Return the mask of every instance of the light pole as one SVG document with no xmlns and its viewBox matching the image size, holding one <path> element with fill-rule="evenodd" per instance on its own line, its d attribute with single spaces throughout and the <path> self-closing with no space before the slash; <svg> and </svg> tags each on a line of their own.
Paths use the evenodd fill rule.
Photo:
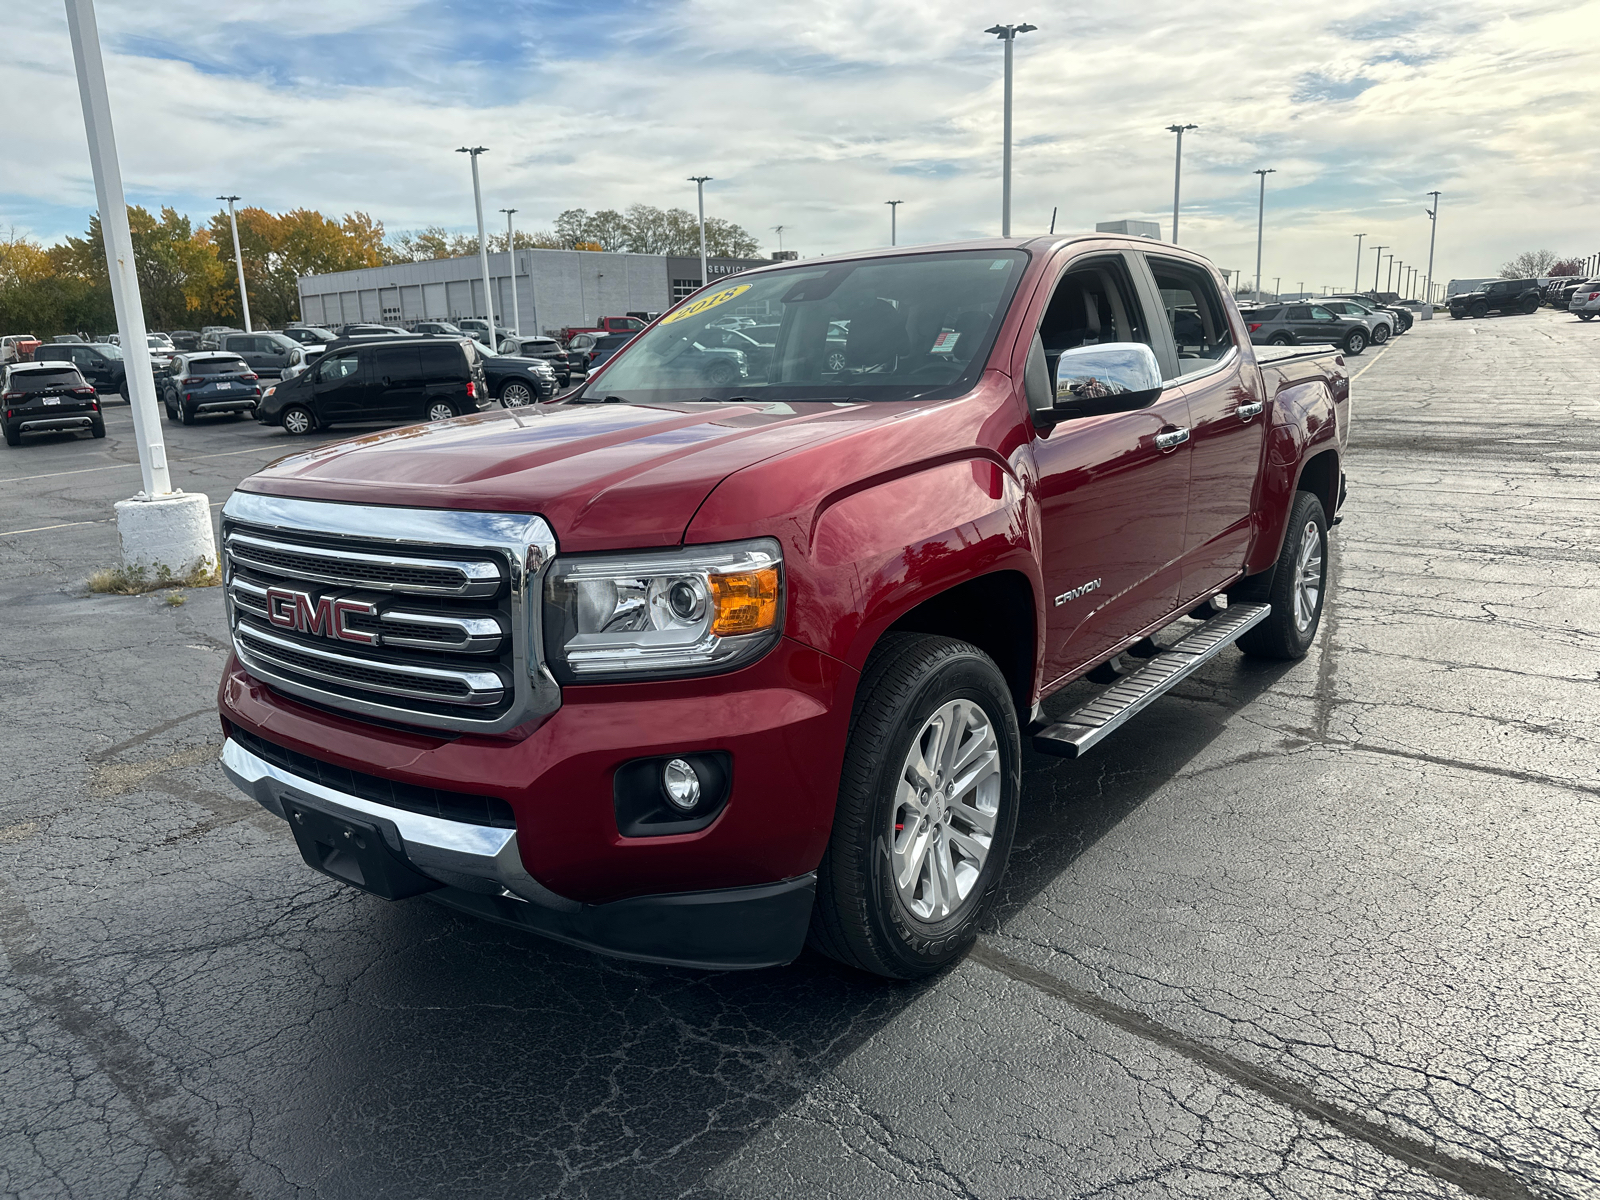
<svg viewBox="0 0 1600 1200">
<path fill-rule="evenodd" d="M 781 256 L 783 252 L 783 233 L 786 227 L 782 225 L 770 227 L 778 236 L 779 246 L 779 255 Z"/>
<path fill-rule="evenodd" d="M 507 230 L 508 261 L 510 265 L 510 283 L 512 314 L 512 332 L 520 337 L 520 316 L 517 289 L 514 235 L 512 215 L 519 210 L 512 208 L 505 208 L 498 210 L 506 214 Z"/>
<path fill-rule="evenodd" d="M 703 287 L 708 281 L 708 272 L 705 227 L 703 192 L 703 184 L 714 177 L 706 176 L 687 177 L 697 184 L 699 244 L 700 253 L 701 281 Z"/>
<path fill-rule="evenodd" d="M 1395 256 L 1391 253 L 1384 256 L 1388 263 L 1388 267 L 1385 282 L 1385 292 L 1392 291 L 1393 275 L 1393 264 Z"/>
<path fill-rule="evenodd" d="M 1375 253 L 1374 280 L 1372 291 L 1376 294 L 1378 286 L 1378 279 L 1381 268 L 1382 258 L 1382 251 L 1388 247 L 1378 245 L 1373 248 Z"/>
<path fill-rule="evenodd" d="M 478 165 L 478 157 L 488 149 L 486 147 L 459 147 L 456 152 L 469 154 L 471 162 L 480 256 L 480 263 L 483 280 L 488 324 L 488 344 L 491 350 L 495 348 L 495 331 L 493 295 L 489 269 Z"/>
<path fill-rule="evenodd" d="M 1174 132 L 1176 136 L 1173 224 L 1172 239 L 1174 244 L 1178 244 L 1178 237 L 1180 202 L 1181 168 L 1182 143 L 1184 131 L 1198 129 L 1196 124 L 1175 124 L 1167 126 L 1168 131 Z"/>
<path fill-rule="evenodd" d="M 1016 35 L 1036 30 L 1036 26 L 1024 23 L 1012 25 L 997 25 L 983 31 L 997 36 L 1004 44 L 1003 166 L 1002 203 L 1002 237 L 1010 237 L 1011 194 L 1012 103 L 1013 91 L 1013 45 Z"/>
<path fill-rule="evenodd" d="M 1355 281 L 1353 291 L 1359 292 L 1360 271 L 1362 244 L 1362 240 L 1366 236 L 1363 232 L 1355 235 L 1357 242 L 1357 251 Z"/>
<path fill-rule="evenodd" d="M 218 196 L 217 199 L 228 201 L 232 237 L 245 331 L 252 332 L 252 327 L 238 234 L 234 204 L 240 197 L 236 195 Z"/>
<path fill-rule="evenodd" d="M 885 202 L 891 209 L 891 247 L 897 246 L 897 208 L 904 200 L 891 200 Z"/>
<path fill-rule="evenodd" d="M 1260 177 L 1260 195 L 1258 211 L 1258 245 L 1256 275 L 1256 301 L 1258 305 L 1262 302 L 1261 276 L 1262 254 L 1264 227 L 1264 197 L 1266 174 L 1275 173 L 1275 169 L 1268 169 L 1257 169 L 1254 173 Z"/>
<path fill-rule="evenodd" d="M 1427 273 L 1427 302 L 1431 305 L 1433 301 L 1432 294 L 1433 288 L 1432 281 L 1435 241 L 1437 229 L 1437 217 L 1441 192 L 1435 190 L 1428 193 L 1433 199 L 1433 207 L 1425 210 L 1430 220 L 1430 242 Z"/>
</svg>

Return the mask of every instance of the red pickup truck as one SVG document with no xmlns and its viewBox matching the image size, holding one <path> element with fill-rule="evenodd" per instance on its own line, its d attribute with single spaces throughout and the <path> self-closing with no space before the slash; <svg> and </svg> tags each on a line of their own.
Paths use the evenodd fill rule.
<svg viewBox="0 0 1600 1200">
<path fill-rule="evenodd" d="M 1078 756 L 1226 647 L 1288 660 L 1308 651 L 1323 611 L 1328 531 L 1342 500 L 1350 382 L 1338 351 L 1254 348 L 1217 271 L 1191 251 L 1138 238 L 1099 235 L 986 241 L 795 262 L 748 272 L 684 300 L 561 402 L 397 430 L 285 458 L 244 481 L 223 510 L 224 568 L 233 652 L 219 689 L 226 772 L 289 826 L 308 865 L 391 900 L 423 894 L 458 910 L 615 955 L 711 969 L 786 963 L 805 945 L 889 978 L 925 975 L 959 955 L 997 894 L 1018 817 L 1023 737 L 1045 753 Z M 710 383 L 719 322 L 733 308 L 759 315 L 740 379 Z M 1107 685 L 1092 701 L 1052 721 L 1040 701 L 1084 675 Z"/>
<path fill-rule="evenodd" d="M 558 338 L 565 344 L 575 335 L 581 333 L 632 333 L 643 329 L 646 323 L 643 319 L 629 316 L 600 317 L 596 324 L 591 326 L 567 327 L 559 331 Z"/>
</svg>

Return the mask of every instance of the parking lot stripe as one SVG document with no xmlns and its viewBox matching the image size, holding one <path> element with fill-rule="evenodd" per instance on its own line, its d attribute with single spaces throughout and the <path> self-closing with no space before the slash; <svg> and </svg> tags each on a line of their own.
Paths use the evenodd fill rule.
<svg viewBox="0 0 1600 1200">
<path fill-rule="evenodd" d="M 15 483 L 117 469 L 138 469 L 139 463 L 112 464 L 96 467 L 11 478 L 0 478 L 0 484 Z M 169 456 L 169 465 L 178 466 L 188 463 L 241 455 L 268 453 L 281 458 L 281 453 L 274 447 L 258 447 L 241 450 L 181 458 Z M 324 443 L 307 443 L 307 449 Z"/>
<path fill-rule="evenodd" d="M 1165 1026 L 1149 1016 L 1079 988 L 1012 957 L 980 940 L 967 957 L 972 961 L 1069 1004 L 1081 1012 L 1158 1045 L 1298 1113 L 1324 1123 L 1384 1153 L 1484 1200 L 1538 1200 L 1537 1194 L 1513 1176 L 1497 1167 L 1462 1159 L 1323 1100 L 1304 1085 L 1278 1077 L 1267 1070 Z"/>
<path fill-rule="evenodd" d="M 8 531 L 0 531 L 0 537 L 5 537 L 53 530 L 57 529 L 113 522 L 115 518 L 111 517 L 96 520 L 65 523 Z M 223 506 L 227 501 L 210 502 L 209 507 L 215 508 Z"/>
</svg>

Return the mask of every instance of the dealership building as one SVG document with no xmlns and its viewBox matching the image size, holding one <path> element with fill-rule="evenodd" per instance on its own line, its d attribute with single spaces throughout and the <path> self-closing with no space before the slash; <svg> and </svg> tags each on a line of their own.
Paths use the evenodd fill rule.
<svg viewBox="0 0 1600 1200">
<path fill-rule="evenodd" d="M 592 324 L 602 316 L 660 312 L 701 286 L 699 257 L 545 249 L 518 249 L 513 257 L 503 252 L 488 255 L 496 328 L 511 325 L 513 279 L 521 333 L 530 334 Z M 298 284 L 302 322 L 331 327 L 355 321 L 407 326 L 423 319 L 454 321 L 466 317 L 487 317 L 480 257 L 474 255 L 299 277 Z M 772 262 L 767 259 L 710 258 L 707 271 L 712 281 Z"/>
</svg>

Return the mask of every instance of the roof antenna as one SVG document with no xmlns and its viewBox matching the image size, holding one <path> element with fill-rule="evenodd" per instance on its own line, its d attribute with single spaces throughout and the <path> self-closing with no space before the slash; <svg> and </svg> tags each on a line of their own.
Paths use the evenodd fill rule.
<svg viewBox="0 0 1600 1200">
<path fill-rule="evenodd" d="M 1058 206 L 1053 206 L 1049 233 L 1053 236 L 1056 220 Z"/>
</svg>

